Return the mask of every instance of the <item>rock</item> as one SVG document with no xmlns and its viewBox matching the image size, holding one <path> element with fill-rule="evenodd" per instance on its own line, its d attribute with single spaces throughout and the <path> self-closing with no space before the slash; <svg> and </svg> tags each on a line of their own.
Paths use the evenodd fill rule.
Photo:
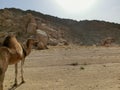
<svg viewBox="0 0 120 90">
<path fill-rule="evenodd" d="M 37 24 L 35 23 L 29 23 L 27 29 L 27 33 L 35 34 L 34 33 L 36 32 Z"/>
<path fill-rule="evenodd" d="M 113 37 L 108 37 L 106 38 L 101 41 L 101 45 L 104 46 L 108 47 L 112 45 L 113 42 L 114 44 L 115 40 Z"/>
<path fill-rule="evenodd" d="M 0 44 L 2 44 L 4 40 L 4 38 L 9 34 L 5 32 L 0 32 Z"/>
<path fill-rule="evenodd" d="M 40 42 L 37 44 L 37 49 L 40 50 L 48 49 L 49 48 L 45 45 L 44 44 L 42 41 L 38 41 Z"/>
<path fill-rule="evenodd" d="M 35 37 L 37 41 L 38 39 L 38 45 L 37 45 L 39 49 L 47 49 L 48 39 L 49 39 L 47 33 L 45 31 L 38 29 L 36 31 L 36 37 Z"/>
<path fill-rule="evenodd" d="M 11 19 L 7 19 L 3 21 L 2 24 L 3 27 L 12 27 L 14 23 L 13 22 Z"/>
<path fill-rule="evenodd" d="M 31 33 L 32 34 L 36 32 L 37 24 L 35 18 L 31 15 L 33 14 L 28 14 L 26 15 L 28 19 L 28 20 L 27 33 Z"/>
<path fill-rule="evenodd" d="M 2 14 L 1 14 L 3 18 L 8 19 L 13 18 L 13 16 L 12 12 L 8 11 L 10 10 L 4 9 Z"/>
<path fill-rule="evenodd" d="M 54 38 L 50 38 L 48 42 L 48 45 L 54 46 L 58 45 L 58 40 Z"/>
<path fill-rule="evenodd" d="M 68 41 L 62 38 L 59 40 L 59 45 L 69 45 Z"/>
</svg>

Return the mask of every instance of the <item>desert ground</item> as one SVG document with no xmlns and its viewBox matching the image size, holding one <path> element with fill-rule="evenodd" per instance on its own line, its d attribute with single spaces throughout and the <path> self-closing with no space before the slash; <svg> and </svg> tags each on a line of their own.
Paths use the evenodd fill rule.
<svg viewBox="0 0 120 90">
<path fill-rule="evenodd" d="M 14 90 L 120 90 L 120 47 L 97 47 L 91 46 L 93 47 L 74 46 L 70 45 L 72 46 L 63 46 L 49 47 L 49 49 L 45 50 L 32 50 L 31 54 L 27 57 L 25 62 L 24 69 L 24 75 L 26 83 L 22 84 Z M 7 70 L 4 82 L 4 90 L 8 90 L 10 88 L 14 81 L 14 65 L 10 65 Z M 19 74 L 18 78 L 20 84 L 20 67 L 19 70 Z"/>
</svg>

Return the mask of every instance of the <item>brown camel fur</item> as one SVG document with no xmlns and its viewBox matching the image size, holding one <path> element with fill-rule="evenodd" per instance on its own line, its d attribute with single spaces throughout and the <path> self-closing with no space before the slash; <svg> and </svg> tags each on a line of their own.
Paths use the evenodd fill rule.
<svg viewBox="0 0 120 90">
<path fill-rule="evenodd" d="M 26 82 L 24 81 L 23 72 L 23 67 L 26 56 L 28 56 L 30 53 L 33 45 L 36 43 L 34 39 L 28 39 L 25 45 L 22 45 L 24 58 L 23 59 L 21 62 L 21 75 L 22 83 Z"/>
<path fill-rule="evenodd" d="M 25 59 L 25 58 L 31 51 L 32 45 L 34 41 L 32 40 L 34 39 L 29 39 L 26 44 L 26 48 L 22 48 L 24 47 L 19 43 L 14 35 L 10 35 L 6 37 L 3 43 L 3 45 L 4 46 L 0 47 L 0 90 L 3 90 L 3 80 L 4 82 L 5 73 L 7 69 L 8 65 L 15 64 L 15 84 L 13 85 L 17 85 L 17 72 L 18 74 L 17 67 L 18 69 L 17 65 L 19 64 L 17 64 L 21 59 L 21 71 L 22 79 L 22 83 L 24 83 L 23 72 L 23 67 Z"/>
<path fill-rule="evenodd" d="M 3 83 L 5 75 L 5 73 L 8 67 L 8 65 L 15 64 L 17 64 L 21 59 L 22 61 L 23 56 L 23 52 L 22 54 L 23 50 L 21 46 L 18 42 L 14 36 L 11 35 L 5 38 L 8 39 L 9 44 L 10 43 L 12 43 L 8 46 L 11 47 L 11 49 L 7 47 L 4 46 L 0 47 L 0 90 L 3 90 Z M 12 45 L 16 48 L 17 49 L 12 48 Z"/>
</svg>

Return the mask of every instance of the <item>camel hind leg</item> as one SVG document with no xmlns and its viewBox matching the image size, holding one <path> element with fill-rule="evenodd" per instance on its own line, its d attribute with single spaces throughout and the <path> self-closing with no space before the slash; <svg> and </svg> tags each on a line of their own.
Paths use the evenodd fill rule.
<svg viewBox="0 0 120 90">
<path fill-rule="evenodd" d="M 15 64 L 15 78 L 14 85 L 12 86 L 17 86 L 18 84 L 17 80 L 18 70 L 18 64 Z M 25 60 L 24 58 L 21 62 L 21 78 L 22 82 L 20 83 L 25 83 L 23 75 L 23 70 L 24 60 Z"/>
<path fill-rule="evenodd" d="M 25 59 L 24 58 L 21 62 L 21 83 L 25 83 L 23 73 L 24 73 L 23 68 Z"/>
<path fill-rule="evenodd" d="M 0 76 L 0 90 L 3 90 L 3 82 L 2 78 L 5 76 L 1 75 Z"/>
<path fill-rule="evenodd" d="M 3 90 L 3 83 L 5 75 L 5 71 L 4 73 L 3 71 L 0 67 L 0 90 Z"/>
<path fill-rule="evenodd" d="M 14 85 L 12 86 L 17 86 L 18 85 L 17 80 L 18 68 L 18 64 L 15 64 L 15 78 Z"/>
</svg>

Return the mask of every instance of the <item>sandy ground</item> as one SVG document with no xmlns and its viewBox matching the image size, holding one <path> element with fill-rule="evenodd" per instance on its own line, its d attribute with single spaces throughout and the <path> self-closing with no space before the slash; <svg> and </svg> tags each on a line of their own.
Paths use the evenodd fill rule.
<svg viewBox="0 0 120 90">
<path fill-rule="evenodd" d="M 109 48 L 101 47 L 81 47 L 69 46 L 67 47 L 50 47 L 50 49 L 46 50 L 39 51 L 33 50 L 31 54 L 26 58 L 24 69 L 24 75 L 26 83 L 21 85 L 14 90 L 120 90 L 120 47 L 113 47 Z M 14 66 L 13 65 L 9 67 L 7 71 L 4 83 L 4 90 L 8 90 L 8 88 L 10 88 L 14 81 Z M 20 74 L 18 77 L 20 84 Z"/>
</svg>

